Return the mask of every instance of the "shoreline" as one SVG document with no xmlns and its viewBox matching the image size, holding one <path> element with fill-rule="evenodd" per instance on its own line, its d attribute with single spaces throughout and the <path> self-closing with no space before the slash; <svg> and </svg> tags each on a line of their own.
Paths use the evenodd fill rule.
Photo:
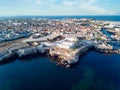
<svg viewBox="0 0 120 90">
<path fill-rule="evenodd" d="M 73 64 L 77 63 L 79 61 L 79 57 L 85 53 L 89 53 L 88 52 L 91 48 L 95 51 L 102 53 L 113 53 L 120 54 L 120 44 L 119 39 L 120 41 L 120 36 L 118 35 L 113 35 L 109 36 L 104 32 L 103 31 L 104 29 L 109 30 L 115 30 L 120 31 L 120 22 L 117 23 L 113 21 L 107 21 L 80 17 L 82 18 L 69 18 L 58 20 L 54 18 L 53 20 L 49 19 L 38 18 L 34 19 L 22 19 L 18 22 L 19 21 L 10 20 L 11 22 L 10 21 L 11 26 L 8 25 L 9 21 L 6 21 L 6 27 L 9 27 L 6 30 L 4 26 L 1 26 L 1 30 L 3 29 L 2 33 L 0 34 L 2 35 L 1 40 L 6 39 L 13 39 L 19 36 L 20 35 L 25 36 L 31 34 L 29 33 L 33 34 L 31 36 L 27 38 L 23 38 L 16 40 L 7 41 L 2 43 L 1 41 L 0 46 L 0 62 L 3 61 L 7 60 L 15 56 L 15 57 L 20 58 L 24 57 L 28 55 L 39 54 L 43 55 L 44 54 L 48 55 L 51 59 L 52 58 L 57 60 L 59 64 L 63 65 L 67 68 L 68 68 Z M 115 40 L 117 41 L 115 42 L 111 42 Z M 22 32 L 20 31 L 21 29 L 22 27 Z M 4 23 L 3 20 L 2 23 Z M 15 19 L 18 20 L 20 19 Z"/>
<path fill-rule="evenodd" d="M 0 62 L 7 60 L 11 58 L 17 57 L 15 58 L 20 58 L 30 55 L 35 55 L 39 54 L 42 55 L 46 55 L 47 53 L 45 52 L 48 52 L 48 48 L 43 49 L 36 47 L 28 47 L 30 48 L 26 48 L 12 51 L 8 51 L 0 52 Z"/>
<path fill-rule="evenodd" d="M 51 59 L 55 59 L 57 63 L 57 65 L 62 65 L 67 68 L 71 67 L 70 66 L 75 64 L 79 62 L 79 60 L 81 57 L 82 56 L 88 53 L 90 52 L 88 51 L 95 51 L 101 53 L 116 54 L 120 54 L 120 49 L 118 52 L 116 49 L 116 51 L 101 49 L 97 49 L 92 46 L 93 47 L 86 48 L 82 50 L 78 49 L 78 50 L 75 54 L 74 52 L 74 56 L 71 57 L 74 59 L 70 60 L 71 59 L 65 60 L 62 59 L 58 56 L 54 56 L 56 55 L 51 56 L 50 52 L 50 48 L 43 48 L 45 49 L 41 48 L 38 48 L 39 46 L 35 47 L 31 47 L 17 50 L 14 52 L 10 51 L 12 52 L 5 51 L 7 52 L 3 52 L 3 56 L 1 57 L 0 58 L 0 63 L 3 63 L 7 61 L 8 62 L 15 61 L 12 59 L 26 58 L 28 56 L 43 56 L 47 57 Z M 24 51 L 24 53 L 21 52 Z"/>
</svg>

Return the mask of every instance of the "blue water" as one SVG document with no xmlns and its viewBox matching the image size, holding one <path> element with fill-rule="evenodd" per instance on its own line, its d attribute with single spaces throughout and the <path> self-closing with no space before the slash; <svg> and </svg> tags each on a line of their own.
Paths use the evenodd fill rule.
<svg viewBox="0 0 120 90">
<path fill-rule="evenodd" d="M 106 55 L 92 51 L 80 59 L 78 64 L 69 69 L 66 69 L 60 66 L 56 66 L 56 64 L 55 63 L 50 61 L 48 58 L 44 57 L 37 57 L 32 59 L 28 58 L 20 60 L 15 60 L 14 62 L 8 63 L 5 64 L 0 66 L 0 90 L 120 90 L 120 85 L 119 87 L 120 81 L 120 59 L 120 55 L 114 54 L 110 55 Z"/>
<path fill-rule="evenodd" d="M 104 28 L 102 30 L 103 34 L 108 35 L 106 36 L 110 37 L 112 36 L 113 35 L 106 31 L 107 29 Z"/>
<path fill-rule="evenodd" d="M 105 54 L 100 53 L 92 51 L 89 52 L 89 53 L 80 59 L 78 64 L 69 69 L 66 69 L 60 66 L 56 66 L 56 63 L 55 63 L 51 61 L 46 57 L 40 57 L 42 56 L 31 58 L 29 58 L 27 57 L 23 59 L 16 59 L 15 61 L 3 64 L 0 65 L 0 90 L 120 90 L 120 55 L 116 54 L 105 55 Z M 58 17 L 50 16 L 38 16 L 35 18 L 47 18 L 54 19 L 73 18 L 89 18 L 103 20 L 116 21 L 120 21 L 120 16 L 56 16 Z M 19 17 L 16 18 L 33 18 L 35 16 L 19 16 Z M 8 17 L 11 18 L 15 18 L 17 17 Z"/>
<path fill-rule="evenodd" d="M 14 16 L 4 17 L 0 17 L 0 19 L 13 19 L 17 18 L 18 20 L 18 18 L 22 19 L 26 19 L 27 17 L 27 19 L 32 18 L 38 18 L 51 19 L 58 19 L 71 18 L 77 18 L 75 19 L 84 18 L 88 18 L 93 19 L 102 20 L 115 21 L 120 21 L 120 15 L 112 15 L 108 16 L 110 15 L 106 16 L 108 15 L 104 16 L 96 16 L 98 15 L 94 16 L 88 15 L 90 16 L 85 15 L 87 16 Z"/>
</svg>

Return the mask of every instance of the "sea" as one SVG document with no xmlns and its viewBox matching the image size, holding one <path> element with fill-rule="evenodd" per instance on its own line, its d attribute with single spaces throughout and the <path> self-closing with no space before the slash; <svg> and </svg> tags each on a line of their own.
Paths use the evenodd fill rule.
<svg viewBox="0 0 120 90">
<path fill-rule="evenodd" d="M 91 50 L 86 54 L 80 58 L 79 62 L 70 68 L 67 69 L 61 66 L 57 66 L 55 62 L 49 59 L 48 57 L 42 56 L 36 55 L 38 56 L 28 56 L 24 58 L 11 60 L 11 62 L 8 62 L 0 63 L 0 90 L 120 90 L 120 55 L 118 54 L 108 54 L 100 53 Z M 20 16 L 16 18 L 34 18 L 32 17 L 41 18 L 58 19 L 71 18 L 88 18 L 100 20 L 119 21 L 120 21 L 120 16 L 28 16 Z M 6 17 L 9 18 L 14 18 L 16 17 Z"/>
<path fill-rule="evenodd" d="M 75 15 L 77 16 L 6 16 L 0 17 L 0 19 L 4 20 L 7 19 L 16 19 L 14 18 L 19 19 L 23 19 L 36 18 L 49 19 L 60 19 L 73 18 L 71 19 L 75 18 L 77 19 L 84 18 L 94 19 L 101 20 L 114 21 L 120 21 L 120 15 L 105 15 L 107 16 L 103 15 L 101 16 L 93 15 L 89 15 L 79 16 Z"/>
</svg>

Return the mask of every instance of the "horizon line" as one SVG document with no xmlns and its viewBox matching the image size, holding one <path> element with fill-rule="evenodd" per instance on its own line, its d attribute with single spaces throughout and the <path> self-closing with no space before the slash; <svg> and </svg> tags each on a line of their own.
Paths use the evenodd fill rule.
<svg viewBox="0 0 120 90">
<path fill-rule="evenodd" d="M 112 14 L 114 15 L 94 15 L 90 14 L 92 15 L 8 15 L 0 16 L 1 17 L 16 17 L 29 16 L 27 17 L 32 16 L 43 16 L 41 17 L 48 16 L 120 16 L 120 15 L 116 14 L 118 15 L 114 14 L 116 15 Z"/>
</svg>

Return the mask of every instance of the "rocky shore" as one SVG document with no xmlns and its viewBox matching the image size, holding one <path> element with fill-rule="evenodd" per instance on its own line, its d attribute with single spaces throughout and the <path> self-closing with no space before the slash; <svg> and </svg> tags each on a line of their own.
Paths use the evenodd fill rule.
<svg viewBox="0 0 120 90">
<path fill-rule="evenodd" d="M 15 53 L 19 56 L 17 57 L 22 57 L 28 55 L 35 54 L 39 54 L 37 53 L 42 54 L 47 54 L 47 53 L 49 50 L 49 48 L 43 48 L 39 46 L 35 47 L 31 47 L 22 49 L 20 49 Z"/>
<path fill-rule="evenodd" d="M 63 65 L 67 68 L 71 66 L 70 65 L 77 63 L 79 59 L 79 55 L 80 56 L 86 53 L 91 47 L 90 45 L 87 45 L 80 47 L 74 50 L 66 51 L 68 50 L 65 51 L 64 49 L 64 53 L 57 51 L 56 51 L 52 49 L 50 49 L 49 54 L 50 58 L 55 59 L 59 62 L 57 63 Z"/>
<path fill-rule="evenodd" d="M 6 51 L 4 52 L 0 52 L 0 62 L 4 61 L 11 58 L 15 56 L 15 55 L 16 54 L 11 51 Z"/>
<path fill-rule="evenodd" d="M 113 53 L 120 54 L 120 50 L 115 50 L 106 48 L 106 49 L 95 47 L 97 46 L 91 45 L 85 45 L 80 47 L 76 49 L 70 50 L 72 49 L 63 49 L 63 50 L 59 48 L 51 47 L 43 47 L 40 45 L 38 46 L 30 47 L 26 47 L 14 50 L 14 51 L 7 50 L 0 52 L 0 62 L 2 62 L 6 60 L 10 60 L 9 59 L 14 57 L 21 58 L 28 55 L 40 54 L 41 55 L 49 55 L 50 58 L 56 60 L 57 60 L 58 64 L 63 65 L 67 68 L 71 66 L 70 65 L 77 63 L 79 61 L 79 57 L 84 54 L 88 52 L 89 49 L 90 51 L 91 47 L 93 51 L 94 50 L 98 52 L 105 53 Z"/>
<path fill-rule="evenodd" d="M 58 51 L 55 51 L 55 46 L 53 50 L 53 47 L 43 47 L 40 45 L 38 46 L 33 47 L 29 47 L 13 50 L 15 51 L 9 51 L 9 50 L 1 52 L 0 53 L 0 62 L 2 62 L 6 60 L 10 60 L 9 59 L 14 57 L 21 58 L 28 55 L 38 54 L 45 55 L 49 55 L 50 58 L 56 60 L 57 60 L 58 64 L 63 65 L 67 68 L 71 67 L 69 66 L 76 63 L 79 61 L 79 57 L 84 54 L 88 52 L 88 50 L 90 50 L 92 48 L 98 52 L 105 53 L 113 53 L 120 54 L 120 50 L 106 49 L 98 48 L 91 45 L 85 45 L 73 50 L 66 50 L 62 52 L 60 52 L 61 49 L 57 49 Z"/>
<path fill-rule="evenodd" d="M 28 47 L 20 49 L 17 50 L 17 49 L 13 51 L 9 51 L 8 49 L 8 51 L 0 52 L 0 62 L 7 60 L 14 57 L 21 58 L 28 55 L 38 54 L 45 55 L 48 53 L 49 49 L 50 48 L 46 47 L 37 46 L 35 47 Z"/>
<path fill-rule="evenodd" d="M 101 53 L 107 53 L 114 54 L 112 53 L 116 54 L 120 54 L 120 50 L 118 49 L 119 50 L 110 49 L 106 49 L 98 48 L 94 47 L 94 50 Z"/>
</svg>

